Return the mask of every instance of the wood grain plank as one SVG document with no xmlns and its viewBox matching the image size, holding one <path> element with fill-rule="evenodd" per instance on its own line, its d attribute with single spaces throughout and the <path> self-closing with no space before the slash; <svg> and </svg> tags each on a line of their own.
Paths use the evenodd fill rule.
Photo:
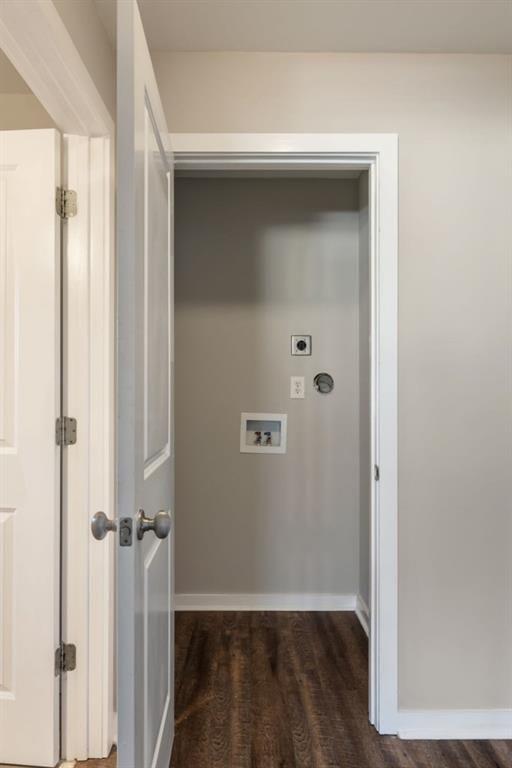
<svg viewBox="0 0 512 768">
<path fill-rule="evenodd" d="M 402 741 L 394 737 L 381 737 L 368 722 L 368 641 L 353 613 L 242 612 L 214 613 L 184 612 L 176 614 L 176 733 L 171 768 L 512 768 L 512 743 L 503 741 Z"/>
</svg>

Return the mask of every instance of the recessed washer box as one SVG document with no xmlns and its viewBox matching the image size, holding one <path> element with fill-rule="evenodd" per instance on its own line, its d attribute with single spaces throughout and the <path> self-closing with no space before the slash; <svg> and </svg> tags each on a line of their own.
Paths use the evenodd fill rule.
<svg viewBox="0 0 512 768">
<path fill-rule="evenodd" d="M 282 454 L 286 453 L 287 435 L 287 414 L 263 413 L 241 413 L 240 442 L 240 453 L 253 453 Z"/>
</svg>

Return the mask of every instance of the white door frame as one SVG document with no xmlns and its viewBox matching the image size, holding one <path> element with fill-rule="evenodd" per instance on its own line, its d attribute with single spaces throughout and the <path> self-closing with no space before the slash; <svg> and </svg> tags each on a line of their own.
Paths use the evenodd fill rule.
<svg viewBox="0 0 512 768">
<path fill-rule="evenodd" d="M 114 318 L 113 195 L 110 172 L 110 140 L 106 137 L 66 136 L 65 137 L 64 185 L 78 193 L 78 215 L 66 221 L 67 239 L 66 269 L 63 275 L 65 412 L 78 420 L 78 442 L 64 451 L 64 511 L 62 549 L 63 563 L 63 638 L 77 645 L 77 669 L 64 676 L 62 711 L 62 757 L 81 760 L 107 756 L 115 739 L 114 704 L 114 657 L 115 589 L 114 580 L 115 536 L 100 542 L 93 539 L 90 530 L 90 515 L 100 509 L 112 518 L 115 506 L 114 487 Z"/>
<path fill-rule="evenodd" d="M 0 4 L 0 46 L 64 135 L 63 183 L 78 191 L 78 216 L 67 221 L 67 270 L 64 294 L 66 328 L 63 379 L 67 395 L 68 415 L 78 417 L 78 443 L 66 449 L 63 473 L 62 606 L 63 640 L 77 645 L 77 671 L 64 675 L 61 730 L 62 758 L 81 759 L 106 756 L 115 738 L 113 678 L 114 598 L 113 577 L 114 559 L 113 541 L 99 546 L 89 534 L 89 517 L 99 507 L 112 517 L 114 510 L 114 242 L 114 170 L 113 159 L 114 123 L 52 0 L 32 0 L 29 13 L 23 3 L 7 2 Z"/>
<path fill-rule="evenodd" d="M 381 734 L 396 734 L 398 729 L 398 680 L 397 657 L 398 645 L 397 518 L 397 409 L 398 203 L 398 137 L 394 134 L 171 134 L 176 170 L 207 171 L 291 170 L 330 171 L 347 168 L 369 170 L 370 194 L 371 331 L 371 464 L 380 467 L 380 480 L 372 482 L 371 505 L 371 537 L 370 720 Z"/>
</svg>

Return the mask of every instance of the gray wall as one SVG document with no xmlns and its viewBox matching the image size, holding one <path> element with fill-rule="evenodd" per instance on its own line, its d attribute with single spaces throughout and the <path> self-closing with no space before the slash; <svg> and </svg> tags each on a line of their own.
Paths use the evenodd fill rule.
<svg viewBox="0 0 512 768">
<path fill-rule="evenodd" d="M 356 593 L 359 575 L 359 498 L 358 239 L 358 184 L 355 180 L 181 179 L 176 183 L 176 427 L 177 591 L 188 593 L 236 592 L 241 593 L 317 592 Z M 286 455 L 239 454 L 240 413 L 244 411 L 288 412 L 288 451 Z M 295 332 L 313 335 L 313 357 L 291 357 L 289 336 Z M 325 369 L 335 377 L 333 394 L 323 397 L 311 387 L 314 374 Z M 307 388 L 305 400 L 290 400 L 290 375 L 305 375 Z"/>
<path fill-rule="evenodd" d="M 512 198 L 512 56 L 499 55 L 155 53 L 156 71 L 171 130 L 187 132 L 396 132 L 400 135 L 399 302 L 399 698 L 402 708 L 512 708 L 512 509 L 509 478 L 512 459 L 512 366 L 510 330 L 512 326 L 512 228 L 509 223 Z"/>
<path fill-rule="evenodd" d="M 359 448 L 360 452 L 359 465 L 359 593 L 370 610 L 370 529 L 371 507 L 371 426 L 370 393 L 371 381 L 370 350 L 370 250 L 368 173 L 362 173 L 359 180 Z"/>
</svg>

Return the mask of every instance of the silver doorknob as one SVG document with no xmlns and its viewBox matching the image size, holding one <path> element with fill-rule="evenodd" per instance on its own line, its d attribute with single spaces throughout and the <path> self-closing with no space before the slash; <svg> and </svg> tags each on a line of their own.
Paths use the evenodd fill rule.
<svg viewBox="0 0 512 768">
<path fill-rule="evenodd" d="M 137 537 L 140 541 L 146 532 L 153 531 L 158 539 L 164 539 L 169 535 L 171 528 L 171 517 L 166 511 L 160 510 L 153 519 L 145 516 L 144 510 L 139 510 L 137 518 Z"/>
<path fill-rule="evenodd" d="M 107 533 L 111 531 L 113 532 L 117 530 L 117 525 L 115 521 L 108 518 L 106 514 L 102 511 L 98 511 L 93 516 L 91 520 L 91 531 L 94 538 L 98 540 L 104 539 Z"/>
</svg>

